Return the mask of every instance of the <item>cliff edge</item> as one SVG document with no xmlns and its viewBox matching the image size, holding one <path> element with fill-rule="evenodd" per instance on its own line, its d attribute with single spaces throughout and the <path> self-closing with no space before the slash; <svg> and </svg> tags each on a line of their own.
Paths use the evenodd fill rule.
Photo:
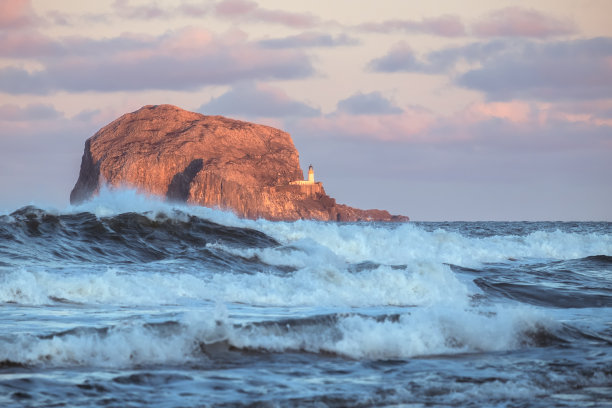
<svg viewBox="0 0 612 408">
<path fill-rule="evenodd" d="M 86 142 L 78 179 L 70 195 L 70 204 L 77 204 L 94 196 L 104 183 L 114 187 L 130 187 L 146 193 L 164 197 L 169 200 L 230 210 L 242 217 L 254 219 L 285 220 L 311 219 L 327 221 L 407 221 L 408 217 L 391 215 L 385 210 L 361 210 L 338 204 L 326 194 L 320 182 L 296 184 L 291 182 L 303 179 L 298 153 L 289 134 L 271 127 L 231 119 L 219 116 L 208 116 L 183 110 L 171 105 L 150 105 L 122 116 L 101 129 Z"/>
</svg>

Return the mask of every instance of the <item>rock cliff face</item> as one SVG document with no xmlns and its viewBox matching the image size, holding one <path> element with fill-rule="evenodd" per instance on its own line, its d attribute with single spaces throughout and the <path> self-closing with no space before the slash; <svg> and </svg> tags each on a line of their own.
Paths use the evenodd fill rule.
<svg viewBox="0 0 612 408">
<path fill-rule="evenodd" d="M 239 216 L 255 219 L 284 220 L 311 219 L 327 221 L 408 221 L 407 217 L 395 216 L 380 210 L 361 210 L 338 204 L 326 194 L 321 183 L 309 185 L 290 185 L 290 181 L 303 180 L 298 153 L 288 133 L 270 127 L 216 116 L 208 116 L 183 110 L 171 105 L 148 106 L 122 116 L 100 130 L 86 141 L 78 180 L 70 195 L 70 201 L 74 204 L 87 200 L 97 193 L 102 183 L 117 187 L 130 187 L 146 193 L 165 197 L 170 200 L 234 211 Z"/>
</svg>

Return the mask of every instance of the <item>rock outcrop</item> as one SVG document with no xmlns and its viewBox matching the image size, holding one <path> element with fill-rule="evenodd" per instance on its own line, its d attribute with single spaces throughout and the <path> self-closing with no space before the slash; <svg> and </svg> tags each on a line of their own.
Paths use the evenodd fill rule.
<svg viewBox="0 0 612 408">
<path fill-rule="evenodd" d="M 86 141 L 78 180 L 70 195 L 70 202 L 74 204 L 87 200 L 97 193 L 103 182 L 114 187 L 130 187 L 146 193 L 165 197 L 170 200 L 234 211 L 239 216 L 253 219 L 286 220 L 309 219 L 328 221 L 407 221 L 408 217 L 394 216 L 382 210 L 361 210 L 338 204 L 326 194 L 321 183 L 306 185 L 291 185 L 290 181 L 303 180 L 298 153 L 289 134 L 271 127 L 231 119 L 219 116 L 208 116 L 183 110 L 171 105 L 144 106 L 135 112 L 126 114 L 104 127 Z"/>
</svg>

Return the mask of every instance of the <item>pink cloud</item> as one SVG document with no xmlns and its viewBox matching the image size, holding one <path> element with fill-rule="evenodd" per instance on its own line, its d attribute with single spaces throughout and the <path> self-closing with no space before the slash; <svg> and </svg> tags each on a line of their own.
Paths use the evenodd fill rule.
<svg viewBox="0 0 612 408">
<path fill-rule="evenodd" d="M 69 14 L 55 10 L 53 10 L 46 13 L 46 17 L 50 20 L 51 24 L 62 26 L 67 26 L 71 25 L 70 16 Z"/>
<path fill-rule="evenodd" d="M 238 17 L 247 15 L 254 12 L 258 9 L 258 6 L 255 2 L 246 0 L 226 0 L 220 2 L 216 4 L 215 9 L 216 13 L 221 16 L 228 17 Z"/>
<path fill-rule="evenodd" d="M 307 117 L 318 116 L 320 111 L 300 101 L 293 99 L 280 88 L 260 83 L 240 83 L 225 93 L 202 105 L 198 110 L 204 114 L 237 115 L 242 118 L 253 119 L 260 123 L 264 118 L 269 124 L 271 118 L 275 118 L 277 125 L 281 118 Z"/>
<path fill-rule="evenodd" d="M 224 0 L 216 4 L 215 9 L 216 14 L 222 17 L 234 19 L 238 18 L 256 22 L 271 23 L 284 25 L 296 28 L 310 28 L 316 25 L 320 22 L 319 18 L 311 14 L 305 13 L 301 13 L 289 12 L 281 10 L 272 10 L 259 7 L 256 2 L 245 0 Z"/>
<path fill-rule="evenodd" d="M 423 25 L 427 28 L 430 33 L 450 37 L 460 36 L 465 35 L 465 27 L 463 23 L 459 18 L 455 16 L 446 15 L 440 17 L 428 19 L 423 19 Z"/>
<path fill-rule="evenodd" d="M 435 116 L 426 109 L 418 107 L 406 108 L 401 114 L 379 114 L 375 115 L 367 114 L 352 114 L 341 112 L 337 112 L 331 115 L 303 119 L 298 123 L 301 128 L 306 129 L 314 135 L 325 136 L 380 140 L 385 141 L 421 141 L 427 139 L 427 132 L 435 123 Z"/>
<path fill-rule="evenodd" d="M 203 2 L 195 2 L 191 3 L 181 2 L 174 2 L 179 4 L 171 4 L 165 7 L 160 6 L 157 2 L 150 2 L 146 4 L 132 5 L 130 0 L 115 0 L 113 7 L 117 15 L 121 18 L 150 20 L 151 19 L 165 19 L 184 16 L 193 17 L 201 17 L 207 15 L 213 7 Z"/>
<path fill-rule="evenodd" d="M 520 101 L 511 101 L 509 102 L 501 102 L 479 103 L 471 104 L 464 110 L 463 115 L 467 121 L 478 122 L 492 118 L 505 120 L 517 124 L 525 123 L 529 121 L 532 114 L 532 110 L 530 104 Z"/>
<path fill-rule="evenodd" d="M 165 17 L 169 14 L 167 12 L 153 3 L 144 5 L 134 6 L 129 4 L 129 0 L 117 0 L 112 4 L 118 14 L 123 17 L 148 19 Z"/>
<path fill-rule="evenodd" d="M 512 37 L 529 37 L 544 38 L 552 36 L 571 34 L 576 32 L 576 27 L 572 22 L 560 20 L 551 16 L 546 15 L 534 9 L 526 9 L 518 7 L 508 7 L 503 9 L 492 12 L 485 17 L 476 22 L 472 27 L 472 32 L 478 36 L 487 37 L 501 36 Z"/>
<path fill-rule="evenodd" d="M 169 55 L 179 55 L 188 56 L 193 53 L 196 53 L 209 47 L 210 47 L 213 40 L 213 34 L 207 30 L 198 28 L 188 27 L 161 38 L 162 39 L 158 48 Z"/>
<path fill-rule="evenodd" d="M 463 36 L 466 33 L 464 24 L 459 17 L 450 15 L 445 15 L 439 17 L 423 19 L 419 21 L 413 20 L 402 20 L 398 19 L 385 21 L 376 23 L 365 23 L 358 26 L 357 28 L 367 31 L 385 33 L 400 31 L 404 31 L 414 33 L 420 33 L 451 37 Z"/>
<path fill-rule="evenodd" d="M 80 37 L 72 37 L 59 40 L 57 44 L 58 51 L 39 56 L 38 61 L 44 66 L 36 71 L 28 71 L 20 67 L 11 66 L 0 68 L 0 90 L 8 93 L 19 94 L 46 94 L 60 90 L 71 91 L 105 91 L 156 89 L 195 90 L 207 85 L 218 84 L 228 84 L 247 80 L 286 79 L 304 78 L 312 74 L 314 70 L 308 56 L 299 50 L 289 49 L 267 49 L 249 40 L 243 32 L 236 30 L 218 36 L 200 28 L 186 28 L 159 36 L 141 35 L 124 35 L 110 39 L 96 40 Z"/>
<path fill-rule="evenodd" d="M 267 10 L 263 9 L 256 13 L 257 19 L 262 21 L 275 23 L 298 28 L 309 28 L 315 26 L 318 22 L 318 18 L 308 14 L 292 13 L 279 10 Z"/>
<path fill-rule="evenodd" d="M 26 26 L 32 23 L 37 19 L 33 11 L 29 0 L 2 0 L 0 3 L 0 28 L 17 28 Z"/>
<path fill-rule="evenodd" d="M 546 109 L 542 108 L 543 116 L 545 121 L 558 121 L 570 123 L 579 123 L 591 126 L 606 127 L 612 127 L 612 99 L 606 99 L 608 100 L 582 101 L 568 103 L 554 104 L 547 104 Z"/>
<path fill-rule="evenodd" d="M 59 52 L 61 47 L 54 41 L 50 38 L 36 31 L 22 30 L 8 30 L 0 33 L 0 56 L 17 57 L 33 57 L 47 55 Z"/>
<path fill-rule="evenodd" d="M 528 102 L 517 100 L 506 102 L 476 103 L 471 104 L 449 116 L 437 117 L 432 132 L 437 135 L 441 129 L 448 134 L 450 140 L 470 142 L 474 146 L 488 146 L 492 148 L 511 148 L 515 149 L 528 148 L 536 150 L 567 151 L 588 146 L 609 150 L 612 146 L 607 136 L 612 128 L 612 99 L 603 101 L 581 101 L 568 103 Z"/>
<path fill-rule="evenodd" d="M 51 24 L 60 25 L 73 25 L 77 23 L 110 23 L 116 19 L 135 20 L 149 20 L 156 19 L 165 20 L 184 17 L 188 17 L 192 18 L 205 16 L 209 14 L 214 7 L 208 2 L 162 2 L 152 1 L 145 4 L 137 4 L 132 0 L 115 0 L 112 4 L 113 13 L 76 13 L 65 10 L 60 11 L 56 10 L 52 10 L 46 13 L 45 16 Z"/>
<path fill-rule="evenodd" d="M 570 151 L 583 143 L 607 149 L 612 147 L 608 135 L 612 126 L 612 100 L 565 103 L 543 103 L 514 100 L 506 102 L 486 102 L 470 104 L 449 115 L 438 115 L 420 106 L 402 107 L 400 112 L 367 112 L 360 110 L 350 111 L 340 108 L 341 103 L 357 97 L 353 96 L 338 103 L 338 109 L 330 114 L 303 118 L 291 125 L 297 129 L 297 133 L 337 140 L 376 141 L 440 146 L 445 144 L 469 148 L 508 149 L 520 150 L 527 147 L 545 150 Z M 376 93 L 378 99 L 383 100 L 382 95 Z"/>
<path fill-rule="evenodd" d="M 209 11 L 209 7 L 207 6 L 196 3 L 183 3 L 178 9 L 185 15 L 195 17 L 200 17 L 206 15 Z"/>
</svg>

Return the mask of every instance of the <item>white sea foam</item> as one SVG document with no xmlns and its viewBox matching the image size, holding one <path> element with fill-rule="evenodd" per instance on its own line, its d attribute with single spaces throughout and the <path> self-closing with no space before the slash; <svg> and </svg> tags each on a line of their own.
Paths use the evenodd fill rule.
<svg viewBox="0 0 612 408">
<path fill-rule="evenodd" d="M 519 348 L 526 339 L 525 334 L 548 321 L 530 309 L 497 309 L 486 313 L 465 308 L 445 306 L 437 306 L 430 308 L 419 308 L 401 315 L 398 320 L 378 320 L 358 315 L 352 315 L 340 318 L 333 330 L 323 330 L 317 327 L 307 330 L 292 329 L 280 330 L 264 326 L 248 326 L 239 330 L 232 330 L 229 335 L 230 344 L 240 348 L 259 349 L 278 352 L 290 350 L 299 350 L 317 353 L 323 352 L 337 354 L 359 359 L 395 359 L 426 355 L 505 350 Z"/>
<path fill-rule="evenodd" d="M 510 259 L 572 259 L 601 254 L 612 254 L 612 235 L 566 233 L 559 231 L 546 232 L 540 231 L 524 236 L 497 236 L 482 238 L 470 237 L 440 229 L 429 232 L 417 226 L 409 224 L 393 228 L 377 225 L 338 224 L 301 221 L 293 223 L 274 223 L 259 220 L 259 229 L 285 244 L 284 248 L 223 249 L 228 252 L 245 257 L 256 256 L 267 264 L 301 267 L 315 263 L 348 263 L 373 262 L 390 265 L 410 264 L 416 262 L 437 262 L 469 267 L 488 262 L 506 262 Z"/>
<path fill-rule="evenodd" d="M 260 222 L 260 229 L 283 243 L 293 243 L 308 239 L 328 248 L 348 262 L 357 262 L 370 261 L 389 264 L 404 264 L 421 260 L 448 263 L 465 266 L 473 266 L 485 262 L 506 261 L 510 258 L 571 259 L 600 254 L 612 254 L 612 235 L 567 233 L 559 231 L 546 232 L 538 231 L 525 236 L 496 236 L 480 238 L 467 236 L 454 232 L 441 229 L 430 232 L 414 224 L 405 224 L 392 228 L 382 225 L 369 225 L 341 224 L 300 221 L 293 223 L 280 223 Z"/>
<path fill-rule="evenodd" d="M 354 306 L 398 305 L 402 306 L 438 304 L 443 301 L 464 302 L 477 290 L 460 281 L 445 263 L 469 266 L 484 262 L 505 261 L 509 258 L 545 258 L 566 259 L 601 254 L 612 254 L 612 235 L 567 233 L 558 231 L 533 233 L 526 236 L 497 236 L 478 238 L 440 229 L 430 232 L 414 224 L 388 226 L 373 224 L 344 224 L 301 221 L 291 223 L 260 220 L 242 220 L 229 213 L 201 207 L 175 206 L 129 191 L 112 191 L 105 189 L 96 199 L 70 210 L 74 212 L 91 211 L 103 217 L 130 211 L 139 211 L 150 215 L 159 212 L 179 217 L 183 214 L 194 214 L 225 225 L 255 228 L 268 234 L 281 242 L 282 246 L 267 248 L 235 248 L 212 242 L 207 245 L 211 250 L 223 250 L 227 256 L 256 257 L 270 266 L 287 266 L 297 269 L 286 274 L 258 272 L 252 274 L 216 271 L 173 269 L 172 263 L 150 263 L 147 271 L 118 267 L 98 272 L 91 270 L 67 274 L 39 269 L 24 269 L 0 273 L 0 302 L 15 302 L 19 304 L 47 304 L 52 297 L 76 302 L 127 305 L 180 303 L 189 299 L 243 303 L 256 305 L 298 306 L 305 305 Z M 373 262 L 373 268 L 356 272 L 351 265 Z"/>
<path fill-rule="evenodd" d="M 194 206 L 165 202 L 159 197 L 143 194 L 133 189 L 119 189 L 103 186 L 98 193 L 93 199 L 77 205 L 72 205 L 68 207 L 66 211 L 70 213 L 76 213 L 85 211 L 90 212 L 99 217 L 108 217 L 129 212 L 133 212 L 142 213 L 147 215 L 154 214 L 163 213 L 169 216 L 182 217 L 182 214 L 191 214 L 203 218 L 210 219 L 215 222 L 225 225 L 240 226 L 245 226 L 254 222 L 241 219 L 231 212 L 199 206 Z"/>
<path fill-rule="evenodd" d="M 217 323 L 218 318 L 213 311 L 208 310 L 196 323 L 185 325 L 178 331 L 174 327 L 165 330 L 140 323 L 125 323 L 109 328 L 107 332 L 84 330 L 73 333 L 40 338 L 30 335 L 22 335 L 0 339 L 0 361 L 10 361 L 28 365 L 73 366 L 97 366 L 120 367 L 148 364 L 177 364 L 192 361 L 199 352 L 200 343 L 213 343 L 224 337 L 224 332 L 219 336 Z"/>
<path fill-rule="evenodd" d="M 4 336 L 0 339 L 0 359 L 29 365 L 126 367 L 136 365 L 188 363 L 203 358 L 202 352 L 215 352 L 215 345 L 231 346 L 240 349 L 270 352 L 298 351 L 316 353 L 332 353 L 356 359 L 398 359 L 428 355 L 505 350 L 518 348 L 525 341 L 526 333 L 546 321 L 529 309 L 499 309 L 485 314 L 473 310 L 448 307 L 437 307 L 432 309 L 422 308 L 403 314 L 397 319 L 379 320 L 359 315 L 344 315 L 332 320 L 321 318 L 293 324 L 279 323 L 234 325 L 222 307 L 184 315 L 176 326 L 153 326 L 131 321 L 120 324 L 105 331 L 84 330 L 41 338 L 30 335 Z"/>
<path fill-rule="evenodd" d="M 309 253 L 316 245 L 325 248 L 343 261 L 353 263 L 368 261 L 386 264 L 406 264 L 417 261 L 441 262 L 464 266 L 475 266 L 485 262 L 502 262 L 511 259 L 572 259 L 595 255 L 612 255 L 612 234 L 586 234 L 557 231 L 537 231 L 525 236 L 504 235 L 478 238 L 466 236 L 456 232 L 440 229 L 430 232 L 412 223 L 390 226 L 377 224 L 348 224 L 308 221 L 286 222 L 272 222 L 264 220 L 248 220 L 240 219 L 230 212 L 195 206 L 173 205 L 139 194 L 132 190 L 114 190 L 104 189 L 94 200 L 69 208 L 70 212 L 89 211 L 101 216 L 109 216 L 131 211 L 153 214 L 162 213 L 177 217 L 181 214 L 191 214 L 224 225 L 257 229 L 271 236 L 283 244 L 297 246 L 304 254 L 293 253 L 295 258 L 311 259 L 323 252 Z M 256 254 L 266 258 L 266 250 L 262 250 Z"/>
<path fill-rule="evenodd" d="M 32 305 L 48 304 L 55 298 L 87 304 L 144 305 L 175 304 L 194 300 L 209 301 L 219 301 L 257 305 L 294 306 L 355 306 L 398 305 L 403 306 L 432 304 L 451 301 L 466 302 L 468 290 L 465 284 L 461 283 L 445 264 L 416 263 L 406 268 L 399 269 L 383 266 L 359 272 L 350 272 L 345 265 L 316 263 L 284 275 L 268 273 L 245 274 L 241 273 L 193 273 L 132 272 L 112 269 L 100 273 L 88 272 L 65 275 L 52 272 L 21 270 L 0 274 L 0 301 Z"/>
</svg>

